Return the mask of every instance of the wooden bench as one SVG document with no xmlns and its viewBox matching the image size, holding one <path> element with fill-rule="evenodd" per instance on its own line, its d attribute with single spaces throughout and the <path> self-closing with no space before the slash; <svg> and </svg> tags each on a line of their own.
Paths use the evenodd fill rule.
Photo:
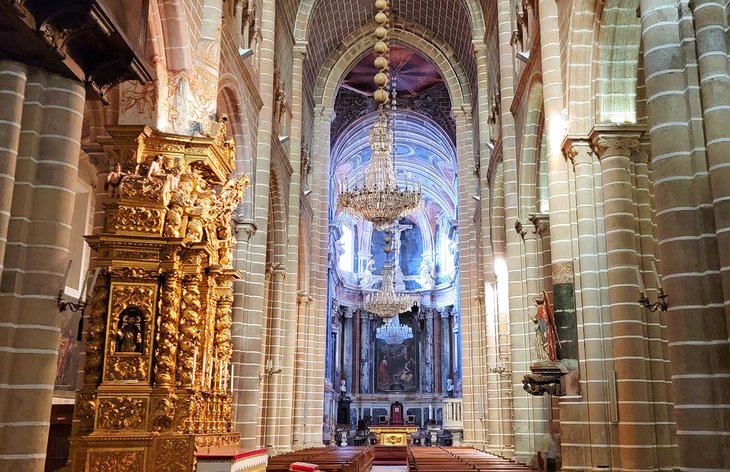
<svg viewBox="0 0 730 472">
<path fill-rule="evenodd" d="M 273 472 L 281 472 L 288 471 L 292 463 L 299 462 L 316 465 L 320 471 L 327 472 L 367 472 L 371 469 L 374 456 L 374 451 L 372 447 L 316 447 L 292 452 L 270 458 L 266 471 Z"/>
</svg>

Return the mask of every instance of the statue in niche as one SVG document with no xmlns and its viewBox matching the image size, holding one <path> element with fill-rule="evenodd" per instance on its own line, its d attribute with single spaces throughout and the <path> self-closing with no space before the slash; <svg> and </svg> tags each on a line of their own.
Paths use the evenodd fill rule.
<svg viewBox="0 0 730 472">
<path fill-rule="evenodd" d="M 447 397 L 450 398 L 454 398 L 455 394 L 453 382 L 451 378 L 448 378 L 447 381 L 446 389 Z"/>
<path fill-rule="evenodd" d="M 542 294 L 534 297 L 533 301 L 537 307 L 537 311 L 533 321 L 535 324 L 535 337 L 534 346 L 539 360 L 543 361 L 547 359 L 551 362 L 557 362 L 557 347 L 559 343 L 554 317 L 546 292 L 544 290 Z"/>
<path fill-rule="evenodd" d="M 112 169 L 107 176 L 104 186 L 104 190 L 107 190 L 110 198 L 114 198 L 119 196 L 118 192 L 118 188 L 121 183 L 123 177 L 127 175 L 126 173 L 122 171 L 120 163 L 116 163 Z"/>
<path fill-rule="evenodd" d="M 422 288 L 430 288 L 434 283 L 432 272 L 433 268 L 430 259 L 423 258 L 420 264 L 419 269 L 419 274 L 418 281 Z"/>
<path fill-rule="evenodd" d="M 375 270 L 375 262 L 371 257 L 367 263 L 364 273 L 360 283 L 362 288 L 368 288 L 372 286 L 375 282 L 373 278 L 373 274 Z"/>
<path fill-rule="evenodd" d="M 115 352 L 120 353 L 142 353 L 142 347 L 143 317 L 141 312 L 136 308 L 127 308 L 120 314 L 116 336 L 117 339 Z"/>
</svg>

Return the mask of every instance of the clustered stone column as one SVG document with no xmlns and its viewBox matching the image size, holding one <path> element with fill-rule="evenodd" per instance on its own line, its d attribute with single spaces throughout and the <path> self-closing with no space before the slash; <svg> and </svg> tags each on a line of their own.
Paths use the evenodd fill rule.
<svg viewBox="0 0 730 472">
<path fill-rule="evenodd" d="M 421 393 L 425 394 L 434 393 L 434 336 L 434 310 L 429 308 L 424 311 L 424 329 L 421 335 L 423 342 L 423 353 L 421 357 L 422 362 L 421 369 Z"/>
<path fill-rule="evenodd" d="M 343 307 L 343 331 L 342 336 L 343 342 L 341 348 L 343 362 L 342 375 L 343 380 L 345 380 L 348 393 L 352 391 L 353 359 L 354 342 L 353 335 L 353 317 L 354 313 L 352 308 L 348 307 Z"/>
<path fill-rule="evenodd" d="M 269 311 L 264 352 L 267 366 L 270 359 L 273 368 L 280 369 L 283 363 L 283 352 L 286 340 L 286 334 L 282 319 L 280 315 L 282 311 L 281 307 L 284 281 L 287 275 L 285 268 L 278 264 L 270 266 L 269 273 L 269 291 L 271 295 L 269 301 L 271 307 Z M 263 380 L 263 394 L 266 406 L 263 414 L 264 446 L 272 448 L 278 452 L 286 450 L 286 444 L 290 439 L 281 437 L 279 433 L 282 422 L 289 422 L 286 413 L 279 411 L 279 404 L 282 395 L 288 394 L 282 391 L 283 376 L 277 374 L 269 376 Z"/>
<path fill-rule="evenodd" d="M 372 337 L 371 321 L 372 315 L 366 312 L 362 312 L 360 320 L 361 324 L 360 333 L 360 357 L 361 361 L 360 370 L 360 394 L 366 394 L 373 393 L 373 382 L 372 375 L 373 369 L 374 345 Z"/>
<path fill-rule="evenodd" d="M 730 468 L 727 428 L 720 414 L 730 402 L 730 390 L 717 379 L 730 372 L 730 358 L 727 347 L 728 327 L 728 252 L 727 191 L 727 127 L 721 124 L 727 115 L 728 66 L 722 5 L 712 1 L 674 3 L 667 0 L 642 0 L 640 4 L 646 85 L 647 107 L 652 153 L 652 175 L 658 239 L 664 288 L 669 297 L 670 309 L 665 315 L 675 407 L 680 466 L 689 470 L 721 470 Z"/>
<path fill-rule="evenodd" d="M 0 64 L 0 95 L 2 99 L 0 133 L 0 240 L 7 240 L 0 247 L 0 257 L 4 251 L 0 285 L 0 333 L 3 340 L 0 357 L 0 395 L 2 432 L 0 444 L 0 470 L 42 470 L 45 458 L 56 367 L 61 318 L 55 300 L 68 259 L 85 95 L 83 84 L 57 75 L 3 60 Z"/>
<path fill-rule="evenodd" d="M 438 310 L 441 336 L 441 341 L 439 346 L 440 354 L 440 361 L 441 367 L 439 380 L 441 384 L 442 392 L 446 392 L 447 382 L 448 379 L 455 381 L 452 377 L 453 371 L 451 364 L 451 340 L 450 317 L 450 309 L 446 308 Z"/>
<path fill-rule="evenodd" d="M 621 444 L 627 446 L 621 453 L 621 466 L 635 469 L 650 469 L 656 462 L 656 450 L 645 448 L 652 445 L 653 429 L 651 407 L 647 390 L 646 380 L 650 378 L 643 340 L 645 336 L 642 309 L 638 303 L 638 282 L 635 268 L 638 264 L 638 256 L 635 239 L 633 186 L 631 176 L 631 153 L 638 145 L 639 134 L 627 131 L 615 133 L 593 133 L 593 144 L 600 158 L 602 168 L 608 271 L 609 297 L 611 309 L 614 367 L 617 379 L 618 411 L 618 439 Z"/>
<path fill-rule="evenodd" d="M 585 358 L 596 360 L 585 364 L 584 371 L 586 381 L 598 385 L 606 385 L 609 380 L 608 371 L 613 370 L 610 314 L 608 310 L 608 301 L 601 296 L 609 282 L 602 275 L 606 267 L 604 242 L 601 211 L 603 198 L 595 192 L 601 192 L 599 164 L 588 140 L 569 140 L 565 144 L 564 151 L 573 163 L 575 178 L 576 212 L 580 271 L 579 275 L 580 289 L 575 292 L 583 323 L 583 333 L 581 341 Z M 606 405 L 609 401 L 607 388 L 589 388 L 581 392 L 583 402 L 577 402 L 573 399 L 561 400 L 561 437 L 564 443 L 562 449 L 563 467 L 595 467 L 611 463 L 611 450 L 606 445 L 611 443 L 611 437 L 615 435 L 615 427 L 610 423 Z M 580 421 L 587 416 L 591 422 Z"/>
</svg>

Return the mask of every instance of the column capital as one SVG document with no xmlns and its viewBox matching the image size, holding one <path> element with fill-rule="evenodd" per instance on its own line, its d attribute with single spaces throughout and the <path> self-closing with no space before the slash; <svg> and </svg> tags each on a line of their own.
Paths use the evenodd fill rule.
<svg viewBox="0 0 730 472">
<path fill-rule="evenodd" d="M 471 105 L 464 104 L 464 105 L 452 107 L 451 111 L 455 118 L 467 118 L 471 116 L 472 110 Z"/>
<path fill-rule="evenodd" d="M 308 41 L 304 40 L 296 40 L 296 41 L 293 47 L 293 51 L 296 57 L 301 59 L 305 59 L 308 53 Z"/>
<path fill-rule="evenodd" d="M 591 141 L 588 136 L 567 136 L 563 141 L 561 148 L 564 155 L 572 164 L 574 169 L 577 165 L 584 164 L 590 164 L 594 161 L 593 149 L 591 145 Z"/>
<path fill-rule="evenodd" d="M 284 265 L 278 262 L 273 262 L 268 265 L 266 269 L 266 273 L 272 280 L 279 281 L 283 281 L 287 274 L 286 269 Z"/>
<path fill-rule="evenodd" d="M 486 44 L 483 39 L 475 38 L 476 39 L 472 39 L 473 49 L 474 54 L 477 56 L 481 53 L 485 52 L 487 48 Z"/>
<path fill-rule="evenodd" d="M 621 125 L 623 126 L 599 127 L 595 127 L 590 134 L 590 140 L 594 151 L 600 160 L 605 156 L 624 155 L 629 156 L 633 151 L 639 147 L 641 137 L 645 130 L 645 126 L 641 125 Z"/>
</svg>

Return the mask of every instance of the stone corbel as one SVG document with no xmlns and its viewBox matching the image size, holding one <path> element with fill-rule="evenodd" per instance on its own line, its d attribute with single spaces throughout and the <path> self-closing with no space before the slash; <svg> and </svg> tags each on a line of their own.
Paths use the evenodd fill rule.
<svg viewBox="0 0 730 472">
<path fill-rule="evenodd" d="M 556 396 L 565 396 L 565 391 L 562 385 L 562 377 L 568 372 L 565 368 L 558 364 L 548 363 L 543 364 L 538 364 L 530 366 L 531 373 L 525 375 L 522 381 L 524 390 L 532 395 L 538 396 L 542 396 L 546 394 Z"/>
<path fill-rule="evenodd" d="M 532 234 L 536 234 L 541 238 L 542 238 L 549 233 L 549 216 L 544 214 L 537 214 L 533 213 L 528 216 L 529 221 L 533 223 L 535 229 Z"/>
<path fill-rule="evenodd" d="M 526 229 L 525 231 L 522 224 L 518 219 L 515 223 L 514 227 L 516 232 L 521 238 L 524 241 L 525 236 L 527 233 Z"/>
</svg>

